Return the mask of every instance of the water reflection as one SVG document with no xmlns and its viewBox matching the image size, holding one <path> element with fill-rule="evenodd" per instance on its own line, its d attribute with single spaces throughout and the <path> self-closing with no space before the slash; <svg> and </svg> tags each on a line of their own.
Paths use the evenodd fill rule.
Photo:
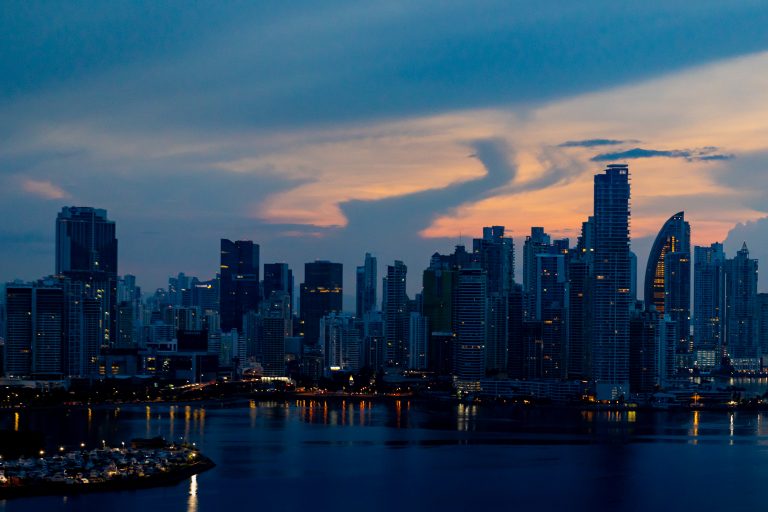
<svg viewBox="0 0 768 512">
<path fill-rule="evenodd" d="M 198 490 L 197 475 L 193 475 L 190 480 L 187 504 L 187 512 L 197 512 L 198 508 Z"/>
</svg>

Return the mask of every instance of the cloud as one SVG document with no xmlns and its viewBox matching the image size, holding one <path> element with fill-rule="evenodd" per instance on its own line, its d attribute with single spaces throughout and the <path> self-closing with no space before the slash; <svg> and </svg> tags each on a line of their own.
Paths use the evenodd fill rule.
<svg viewBox="0 0 768 512">
<path fill-rule="evenodd" d="M 558 145 L 558 147 L 568 148 L 569 147 L 582 147 L 587 148 L 603 146 L 619 145 L 638 141 L 633 140 L 626 140 L 606 139 L 596 138 L 598 139 L 573 140 L 564 142 Z"/>
<path fill-rule="evenodd" d="M 51 181 L 43 180 L 24 179 L 22 182 L 22 189 L 28 193 L 46 199 L 62 199 L 70 197 L 70 194 L 68 193 L 60 187 L 52 183 Z"/>
<path fill-rule="evenodd" d="M 699 161 L 728 160 L 734 158 L 734 154 L 711 154 L 718 148 L 708 147 L 691 150 L 664 150 L 644 149 L 640 147 L 622 151 L 603 153 L 597 155 L 591 158 L 591 161 L 599 162 L 649 158 L 659 157 L 676 158 L 681 158 L 690 161 Z"/>
</svg>

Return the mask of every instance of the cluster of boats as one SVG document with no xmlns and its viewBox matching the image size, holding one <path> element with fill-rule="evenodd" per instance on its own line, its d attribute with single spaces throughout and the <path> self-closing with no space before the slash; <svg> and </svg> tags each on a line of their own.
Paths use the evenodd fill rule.
<svg viewBox="0 0 768 512">
<path fill-rule="evenodd" d="M 211 467 L 213 463 L 192 446 L 184 445 L 168 445 L 160 447 L 101 448 L 88 450 L 61 451 L 48 457 L 42 451 L 39 457 L 0 461 L 0 498 L 39 494 L 75 493 L 96 490 L 115 490 L 173 484 Z"/>
</svg>

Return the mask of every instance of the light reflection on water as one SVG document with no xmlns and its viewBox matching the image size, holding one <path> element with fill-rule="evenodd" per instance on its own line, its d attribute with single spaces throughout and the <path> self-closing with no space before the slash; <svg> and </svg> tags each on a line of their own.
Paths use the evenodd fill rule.
<svg viewBox="0 0 768 512">
<path fill-rule="evenodd" d="M 716 481 L 723 491 L 743 485 L 757 485 L 768 476 L 768 433 L 763 413 L 724 411 L 659 412 L 552 409 L 520 409 L 471 404 L 425 404 L 406 399 L 392 401 L 299 399 L 289 401 L 246 401 L 236 404 L 211 403 L 122 405 L 118 415 L 114 407 L 73 408 L 63 421 L 60 411 L 28 411 L 0 414 L 0 428 L 47 429 L 52 446 L 86 442 L 92 446 L 103 439 L 115 446 L 134 437 L 162 436 L 172 441 L 182 438 L 194 443 L 218 465 L 176 487 L 70 498 L 68 504 L 58 497 L 16 501 L 1 510 L 15 511 L 108 509 L 112 512 L 159 509 L 169 512 L 241 509 L 258 497 L 259 508 L 296 510 L 310 508 L 321 510 L 343 498 L 370 504 L 370 510 L 393 510 L 407 500 L 415 508 L 457 510 L 507 502 L 513 492 L 520 509 L 548 510 L 535 501 L 545 495 L 554 509 L 593 510 L 573 503 L 593 503 L 597 496 L 611 504 L 610 509 L 639 510 L 655 504 L 654 496 L 668 504 L 714 506 L 692 491 L 703 481 Z M 439 494 L 412 491 L 402 482 L 419 482 L 418 489 L 454 489 L 462 492 Z M 611 493 L 599 490 L 611 481 Z M 676 486 L 662 484 L 676 480 Z"/>
</svg>

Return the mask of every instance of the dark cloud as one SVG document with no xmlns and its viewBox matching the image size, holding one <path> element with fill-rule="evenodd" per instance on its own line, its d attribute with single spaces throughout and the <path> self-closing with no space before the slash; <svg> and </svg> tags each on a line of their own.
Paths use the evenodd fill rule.
<svg viewBox="0 0 768 512">
<path fill-rule="evenodd" d="M 587 148 L 603 146 L 619 145 L 634 142 L 638 142 L 633 140 L 598 139 L 587 139 L 585 140 L 573 140 L 564 142 L 558 145 L 558 147 L 568 148 L 569 147 L 582 147 Z"/>
<path fill-rule="evenodd" d="M 673 158 L 681 158 L 690 161 L 725 160 L 734 158 L 734 154 L 711 154 L 718 148 L 710 147 L 690 150 L 660 150 L 637 148 L 615 152 L 601 153 L 591 158 L 592 161 L 599 162 L 660 157 Z"/>
<path fill-rule="evenodd" d="M 173 126 L 191 130 L 240 130 L 245 127 L 270 129 L 430 114 L 450 110 L 508 105 L 528 106 L 548 100 L 632 82 L 715 60 L 768 49 L 768 8 L 760 3 L 740 2 L 733 5 L 705 0 L 694 9 L 684 0 L 651 1 L 629 6 L 607 0 L 588 0 L 571 9 L 554 0 L 532 3 L 491 0 L 478 9 L 474 4 L 394 0 L 369 6 L 346 0 L 315 2 L 216 2 L 203 0 L 191 7 L 185 2 L 140 2 L 76 3 L 65 9 L 33 3 L 5 3 L 0 14 L 0 98 L 23 98 L 24 118 L 59 119 L 85 115 L 111 127 L 162 130 Z M 32 92 L 70 91 L 65 97 L 51 97 L 52 103 L 29 107 Z"/>
</svg>

